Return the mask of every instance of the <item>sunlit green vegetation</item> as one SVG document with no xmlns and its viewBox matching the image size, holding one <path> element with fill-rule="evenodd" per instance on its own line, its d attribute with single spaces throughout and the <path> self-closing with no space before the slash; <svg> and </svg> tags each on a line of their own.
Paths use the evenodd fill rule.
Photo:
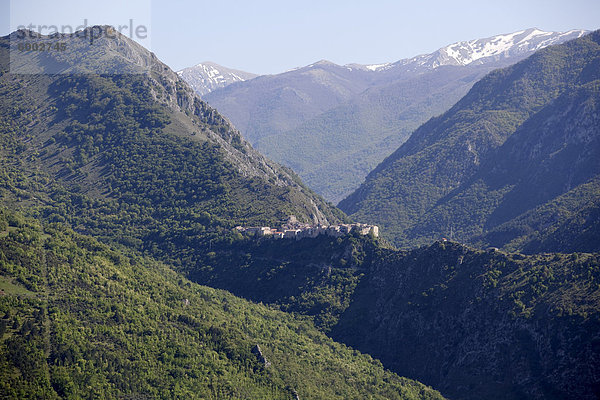
<svg viewBox="0 0 600 400">
<path fill-rule="evenodd" d="M 20 219 L 20 226 L 0 241 L 0 276 L 18 283 L 28 291 L 0 296 L 0 395 L 9 398 L 176 398 L 185 396 L 189 398 L 290 399 L 295 390 L 301 398 L 311 399 L 392 398 L 402 399 L 441 398 L 437 393 L 421 385 L 385 371 L 379 362 L 334 342 L 319 332 L 309 320 L 239 299 L 226 292 L 194 284 L 160 263 L 132 254 L 119 253 L 89 237 L 78 235 L 58 225 L 40 227 L 35 221 Z M 269 365 L 251 351 L 258 343 Z"/>
</svg>

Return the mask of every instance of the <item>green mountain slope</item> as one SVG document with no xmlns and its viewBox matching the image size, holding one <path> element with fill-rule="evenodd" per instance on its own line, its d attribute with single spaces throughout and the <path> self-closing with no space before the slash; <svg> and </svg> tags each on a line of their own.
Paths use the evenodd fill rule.
<svg viewBox="0 0 600 400">
<path fill-rule="evenodd" d="M 198 265 L 202 266 L 189 272 L 190 279 L 212 287 L 225 289 L 239 296 L 258 302 L 263 302 L 276 305 L 283 310 L 312 316 L 317 327 L 326 332 L 336 325 L 340 316 L 353 300 L 354 291 L 374 261 L 391 250 L 376 238 L 354 235 L 338 238 L 325 236 L 297 241 L 287 240 L 241 240 L 231 243 L 217 243 Z"/>
<path fill-rule="evenodd" d="M 79 235 L 57 225 L 43 227 L 10 213 L 0 212 L 0 390 L 1 398 L 129 398 L 280 399 L 359 399 L 442 399 L 438 393 L 422 385 L 384 370 L 379 362 L 335 342 L 318 332 L 306 318 L 296 317 L 239 299 L 228 293 L 191 283 L 165 266 L 149 259 L 117 252 L 89 237 Z"/>
<path fill-rule="evenodd" d="M 11 75 L 4 67 L 0 80 L 0 202 L 46 223 L 43 228 L 9 214 L 0 218 L 0 284 L 5 296 L 0 296 L 2 387 L 12 397 L 123 397 L 132 394 L 139 397 L 293 398 L 295 389 L 301 398 L 390 398 L 438 396 L 434 391 L 385 371 L 379 364 L 324 337 L 317 329 L 378 355 L 397 372 L 438 384 L 456 399 L 501 393 L 510 398 L 590 397 L 597 386 L 598 257 L 584 254 L 531 257 L 478 252 L 456 244 L 439 244 L 412 252 L 397 252 L 373 237 L 316 238 L 297 241 L 247 240 L 230 229 L 238 224 L 271 224 L 292 213 L 304 220 L 336 221 L 346 217 L 304 187 L 294 174 L 272 163 L 253 150 L 224 119 L 198 99 L 168 68 L 128 41 L 106 42 L 93 53 L 75 60 L 75 54 L 58 54 L 56 64 L 79 75 Z M 573 188 L 553 201 L 568 210 L 555 231 L 539 240 L 560 240 L 574 233 L 593 244 L 595 200 L 568 205 L 595 190 L 594 181 Z M 206 284 L 270 306 L 252 304 L 228 294 L 191 283 L 181 273 L 197 283 Z M 115 65 L 143 73 L 122 75 L 110 73 Z M 271 365 L 251 352 L 257 343 Z M 84 73 L 109 65 L 105 74 Z M 433 299 L 442 290 L 441 302 L 426 303 L 424 299 Z M 582 215 L 589 230 L 580 230 Z M 546 226 L 548 220 L 537 218 L 535 222 Z"/>
<path fill-rule="evenodd" d="M 294 173 L 271 162 L 252 149 L 222 117 L 195 96 L 190 88 L 150 53 L 123 37 L 97 39 L 92 47 L 78 42 L 78 36 L 66 36 L 67 52 L 23 56 L 22 62 L 35 74 L 12 74 L 4 64 L 0 78 L 0 200 L 5 206 L 53 225 L 42 227 L 8 213 L 0 218 L 1 386 L 1 397 L 78 398 L 296 398 L 440 398 L 436 392 L 384 370 L 380 363 L 325 338 L 306 317 L 297 317 L 238 299 L 229 294 L 193 284 L 169 268 L 184 272 L 199 268 L 213 246 L 224 246 L 239 239 L 231 228 L 238 224 L 272 224 L 292 213 L 304 221 L 336 222 L 346 217 L 304 186 Z M 0 39 L 1 59 L 6 59 L 10 38 Z M 169 262 L 164 265 L 147 256 L 155 256 Z M 60 68 L 64 74 L 44 74 Z M 96 239 L 122 250 L 114 251 Z M 63 224 L 74 228 L 79 234 L 63 228 Z M 42 42 L 49 38 L 37 37 L 30 39 Z"/>
<path fill-rule="evenodd" d="M 346 217 L 305 187 L 294 173 L 268 160 L 253 149 L 225 119 L 199 99 L 187 85 L 153 55 L 128 39 L 103 37 L 94 42 L 92 49 L 76 47 L 79 39 L 74 35 L 64 38 L 73 50 L 46 56 L 58 58 L 69 73 L 21 75 L 8 73 L 6 65 L 0 77 L 1 124 L 3 189 L 2 201 L 50 220 L 62 221 L 66 218 L 78 230 L 173 258 L 178 259 L 198 251 L 211 240 L 226 240 L 232 227 L 238 225 L 273 224 L 291 214 L 307 222 L 334 222 Z M 112 60 L 141 74 L 99 74 Z M 28 63 L 41 71 L 48 65 L 47 60 L 31 56 Z M 9 37 L 0 41 L 4 60 L 9 47 Z"/>
<path fill-rule="evenodd" d="M 370 173 L 365 182 L 358 190 L 340 203 L 340 207 L 355 218 L 380 224 L 387 236 L 400 246 L 423 244 L 441 236 L 451 236 L 464 242 L 532 251 L 599 251 L 598 243 L 579 246 L 573 237 L 553 240 L 548 239 L 566 229 L 575 230 L 573 216 L 585 208 L 594 215 L 589 205 L 597 202 L 597 191 L 591 188 L 598 173 L 598 131 L 597 112 L 598 88 L 599 32 L 542 51 L 512 67 L 496 71 L 477 83 L 467 95 L 445 114 L 428 122 L 415 131 L 408 141 Z M 585 196 L 559 202 L 560 197 L 584 184 L 589 184 Z M 580 225 L 589 216 L 585 212 L 579 215 Z M 597 225 L 590 221 L 585 223 L 592 227 Z"/>
</svg>

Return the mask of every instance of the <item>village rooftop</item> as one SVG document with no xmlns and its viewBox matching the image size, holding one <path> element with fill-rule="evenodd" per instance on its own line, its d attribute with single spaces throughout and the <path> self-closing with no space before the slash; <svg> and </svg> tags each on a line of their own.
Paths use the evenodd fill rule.
<svg viewBox="0 0 600 400">
<path fill-rule="evenodd" d="M 298 224 L 300 223 L 292 224 L 283 224 L 280 229 L 268 227 L 245 227 L 239 226 L 234 228 L 244 235 L 254 237 L 270 237 L 278 239 L 292 239 L 313 238 L 321 235 L 325 235 L 333 237 L 341 237 L 349 234 L 354 231 L 361 235 L 373 234 L 376 238 L 380 235 L 378 226 L 358 223 L 347 224 L 327 225 L 317 224 L 319 225 Z"/>
</svg>

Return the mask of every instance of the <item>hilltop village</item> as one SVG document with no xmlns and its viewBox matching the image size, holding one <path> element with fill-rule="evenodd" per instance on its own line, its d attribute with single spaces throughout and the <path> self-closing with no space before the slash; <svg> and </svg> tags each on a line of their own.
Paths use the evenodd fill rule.
<svg viewBox="0 0 600 400">
<path fill-rule="evenodd" d="M 322 235 L 326 235 L 334 237 L 339 237 L 347 235 L 354 231 L 358 232 L 361 235 L 367 235 L 371 233 L 376 237 L 380 236 L 378 226 L 358 223 L 330 225 L 321 225 L 323 224 L 314 225 L 298 222 L 294 216 L 290 216 L 287 222 L 283 223 L 280 228 L 262 227 L 245 227 L 239 226 L 234 229 L 247 236 L 254 237 L 269 237 L 277 239 L 290 239 L 313 238 Z"/>
</svg>

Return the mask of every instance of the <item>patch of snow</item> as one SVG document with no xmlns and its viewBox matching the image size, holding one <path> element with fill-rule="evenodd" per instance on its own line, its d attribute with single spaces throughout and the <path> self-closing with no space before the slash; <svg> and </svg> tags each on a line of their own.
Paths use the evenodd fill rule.
<svg viewBox="0 0 600 400">
<path fill-rule="evenodd" d="M 382 63 L 384 64 L 379 64 L 367 65 L 364 67 L 371 71 L 377 71 L 382 69 L 390 65 L 390 63 Z"/>
</svg>

